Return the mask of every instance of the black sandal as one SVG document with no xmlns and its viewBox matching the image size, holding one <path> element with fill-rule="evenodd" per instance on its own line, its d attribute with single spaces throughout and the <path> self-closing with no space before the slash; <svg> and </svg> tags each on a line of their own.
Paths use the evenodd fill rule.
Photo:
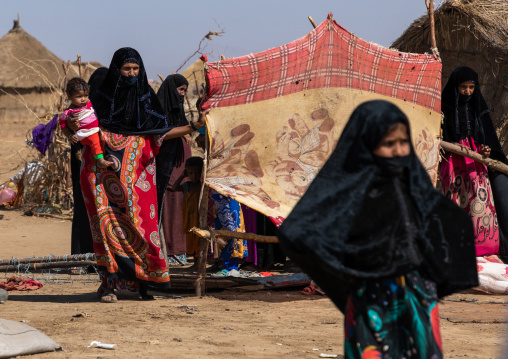
<svg viewBox="0 0 508 359">
<path fill-rule="evenodd" d="M 104 288 L 101 286 L 100 286 L 97 291 L 96 293 L 99 299 L 102 298 L 102 297 L 104 293 Z"/>
<path fill-rule="evenodd" d="M 140 286 L 139 290 L 139 294 L 140 294 L 142 300 L 155 300 L 154 296 L 153 295 L 149 295 L 147 292 L 148 291 L 147 287 L 143 286 Z"/>
</svg>

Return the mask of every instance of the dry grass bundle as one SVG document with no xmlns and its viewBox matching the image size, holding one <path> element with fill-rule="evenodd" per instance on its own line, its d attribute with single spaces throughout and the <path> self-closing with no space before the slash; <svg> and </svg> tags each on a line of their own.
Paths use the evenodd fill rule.
<svg viewBox="0 0 508 359">
<path fill-rule="evenodd" d="M 58 123 L 45 156 L 32 146 L 30 154 L 24 162 L 24 173 L 22 179 L 18 181 L 18 193 L 13 205 L 18 206 L 24 203 L 32 207 L 43 205 L 58 212 L 72 208 L 73 204 L 72 197 L 72 187 L 70 167 L 70 146 L 67 139 L 63 135 Z M 60 86 L 51 88 L 54 99 L 46 116 L 38 122 L 45 124 L 51 121 L 55 113 L 61 112 L 65 104 L 64 89 L 69 78 L 74 76 L 71 70 L 76 70 L 69 60 L 68 64 L 62 63 L 64 74 L 62 78 Z M 26 144 L 33 144 L 32 133 L 33 128 L 26 133 Z M 40 76 L 45 76 L 41 72 Z M 19 95 L 20 99 L 24 96 Z"/>
<path fill-rule="evenodd" d="M 38 152 L 39 161 L 42 165 L 35 170 L 30 171 L 29 168 L 30 163 L 26 163 L 23 179 L 24 188 L 23 195 L 25 204 L 33 206 L 36 205 L 47 205 L 51 208 L 67 210 L 73 206 L 72 195 L 72 186 L 70 168 L 70 147 L 57 124 L 57 126 L 51 143 L 44 157 Z M 31 130 L 27 135 L 27 142 L 31 142 Z"/>
</svg>

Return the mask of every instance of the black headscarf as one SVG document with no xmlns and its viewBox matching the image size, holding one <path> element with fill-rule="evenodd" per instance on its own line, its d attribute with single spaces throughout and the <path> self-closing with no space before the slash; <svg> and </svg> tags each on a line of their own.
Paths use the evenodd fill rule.
<svg viewBox="0 0 508 359">
<path fill-rule="evenodd" d="M 100 126 L 114 133 L 133 135 L 162 134 L 169 131 L 171 127 L 165 117 L 164 113 L 156 95 L 148 83 L 146 72 L 140 55 L 136 50 L 127 47 L 117 50 L 114 54 L 109 68 L 104 80 L 99 88 L 93 105 L 98 116 Z M 139 67 L 139 73 L 134 83 L 128 83 L 132 79 L 121 75 L 120 70 L 125 62 L 137 63 Z"/>
<path fill-rule="evenodd" d="M 481 92 L 477 73 L 469 67 L 462 66 L 455 69 L 451 74 L 442 94 L 442 111 L 444 118 L 442 129 L 444 141 L 455 143 L 466 137 L 471 136 L 480 144 L 488 145 L 491 149 L 491 158 L 501 161 L 508 164 L 508 161 L 502 149 L 491 119 L 489 109 Z M 476 85 L 473 94 L 469 96 L 460 95 L 459 90 L 459 85 L 464 82 L 472 82 Z"/>
<path fill-rule="evenodd" d="M 168 76 L 163 82 L 158 91 L 157 95 L 168 120 L 171 126 L 181 126 L 188 125 L 189 123 L 185 116 L 184 107 L 184 96 L 178 93 L 177 88 L 183 85 L 189 85 L 187 80 L 182 74 L 174 74 Z"/>
<path fill-rule="evenodd" d="M 476 285 L 477 279 L 473 230 L 471 220 L 465 212 L 443 196 L 434 188 L 426 171 L 416 156 L 412 146 L 408 157 L 382 159 L 372 154 L 390 127 L 398 123 L 405 124 L 409 132 L 409 123 L 404 114 L 394 105 L 385 101 L 372 101 L 360 105 L 353 113 L 343 132 L 336 148 L 304 195 L 280 228 L 279 238 L 285 252 L 323 288 L 338 307 L 344 312 L 348 293 L 348 281 L 353 278 L 379 278 L 399 274 L 412 268 L 420 270 L 437 283 L 439 297 Z"/>
<path fill-rule="evenodd" d="M 96 100 L 97 92 L 98 88 L 99 89 L 103 82 L 106 76 L 108 71 L 108 67 L 100 67 L 95 70 L 90 77 L 88 81 L 89 86 L 90 84 L 89 98 L 92 103 L 93 106 Z"/>
</svg>

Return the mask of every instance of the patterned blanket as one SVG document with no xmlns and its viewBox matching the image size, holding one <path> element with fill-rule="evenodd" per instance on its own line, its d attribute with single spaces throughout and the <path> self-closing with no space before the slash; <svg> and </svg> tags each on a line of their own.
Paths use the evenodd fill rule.
<svg viewBox="0 0 508 359">
<path fill-rule="evenodd" d="M 202 104 L 203 108 L 210 108 L 208 127 L 211 138 L 211 157 L 206 180 L 210 187 L 270 217 L 276 224 L 280 224 L 303 194 L 333 150 L 352 111 L 361 103 L 375 99 L 388 100 L 400 107 L 410 120 L 415 148 L 435 184 L 438 162 L 438 142 L 436 138 L 440 133 L 440 120 L 441 63 L 432 56 L 399 52 L 362 40 L 340 26 L 329 14 L 327 19 L 304 37 L 285 45 L 258 53 L 205 64 L 209 92 Z"/>
</svg>

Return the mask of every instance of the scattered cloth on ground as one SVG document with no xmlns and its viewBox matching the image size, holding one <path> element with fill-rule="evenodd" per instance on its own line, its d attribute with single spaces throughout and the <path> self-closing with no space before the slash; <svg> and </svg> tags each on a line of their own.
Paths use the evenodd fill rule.
<svg viewBox="0 0 508 359">
<path fill-rule="evenodd" d="M 21 355 L 28 355 L 59 350 L 62 348 L 46 335 L 36 329 L 25 324 L 0 318 L 0 358 L 12 358 Z"/>
<path fill-rule="evenodd" d="M 21 179 L 25 176 L 26 171 L 26 177 L 29 185 L 30 184 L 36 181 L 41 177 L 43 170 L 43 163 L 39 161 L 32 161 L 15 174 L 14 176 L 10 177 L 10 181 L 14 182 L 16 184 Z"/>
<path fill-rule="evenodd" d="M 264 277 L 267 277 L 277 275 L 277 273 L 267 272 L 259 272 L 260 275 Z"/>
<path fill-rule="evenodd" d="M 21 277 L 13 276 L 5 282 L 0 282 L 0 288 L 9 291 L 21 291 L 36 290 L 43 287 L 43 284 L 39 282 L 32 279 L 28 279 Z"/>
<path fill-rule="evenodd" d="M 495 255 L 490 255 L 492 256 L 477 257 L 477 266 L 479 281 L 480 285 L 475 289 L 492 294 L 508 294 L 508 265 L 504 263 Z"/>
</svg>

